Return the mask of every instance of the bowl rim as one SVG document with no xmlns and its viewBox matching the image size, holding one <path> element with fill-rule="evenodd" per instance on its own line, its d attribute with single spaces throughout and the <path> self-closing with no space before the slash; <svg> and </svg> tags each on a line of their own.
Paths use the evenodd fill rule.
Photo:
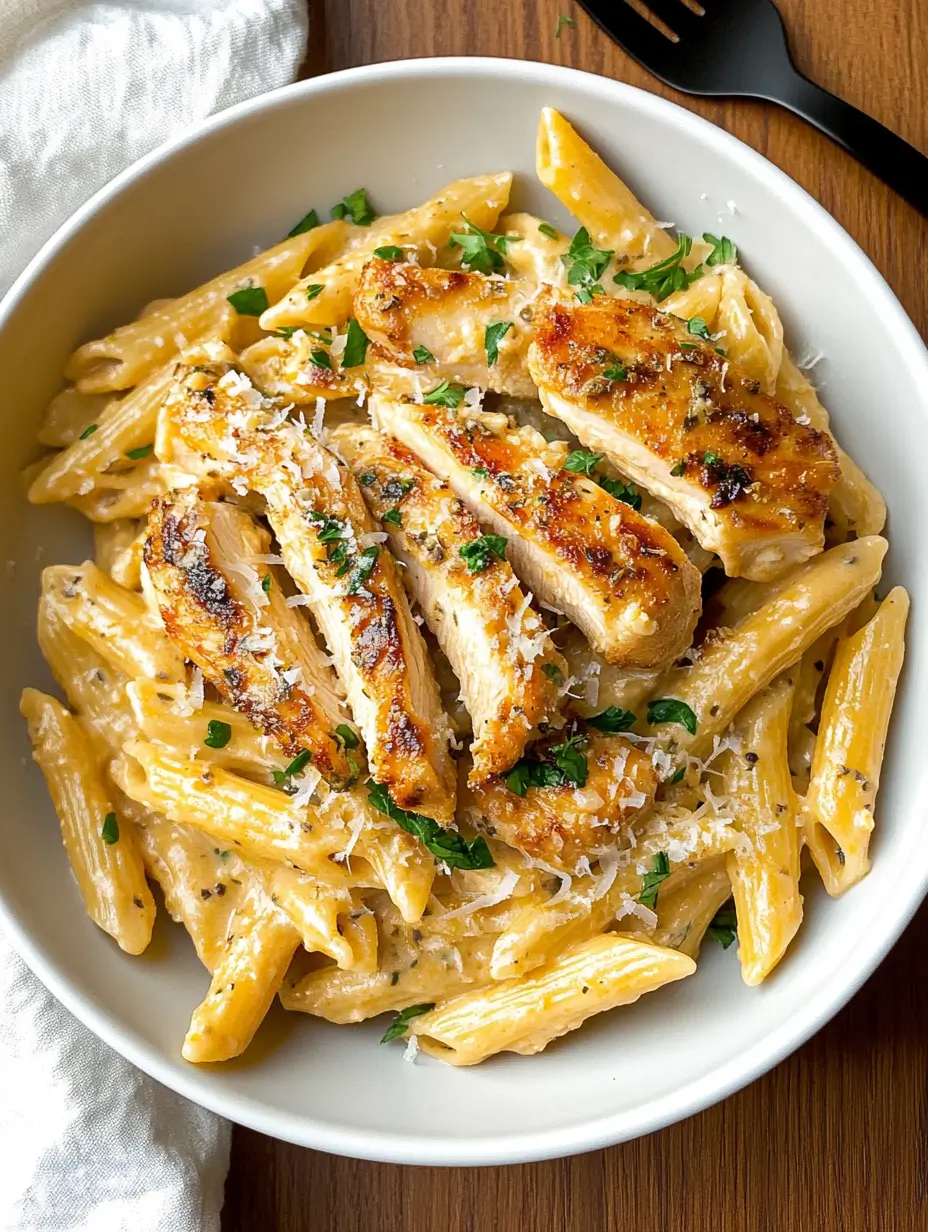
<svg viewBox="0 0 928 1232">
<path fill-rule="evenodd" d="M 0 891 L 0 923 L 21 958 L 43 984 L 89 1030 L 148 1075 L 201 1106 L 266 1135 L 325 1152 L 381 1162 L 435 1166 L 496 1165 L 536 1161 L 599 1149 L 650 1133 L 699 1112 L 754 1081 L 804 1043 L 848 1002 L 894 945 L 928 891 L 928 868 L 915 876 L 862 940 L 855 965 L 827 973 L 816 991 L 785 1024 L 708 1073 L 669 1094 L 627 1110 L 561 1128 L 471 1139 L 446 1137 L 411 1137 L 402 1132 L 342 1128 L 317 1120 L 310 1112 L 297 1114 L 275 1109 L 260 1099 L 222 1087 L 202 1071 L 144 1041 L 73 984 L 68 973 L 30 935 Z M 734 155 L 812 229 L 839 246 L 857 278 L 870 289 L 872 309 L 891 324 L 912 372 L 921 369 L 923 387 L 928 389 L 928 352 L 910 318 L 875 265 L 843 227 L 804 189 L 766 157 L 712 122 L 656 94 L 597 74 L 537 61 L 489 57 L 437 57 L 390 61 L 336 71 L 261 94 L 205 119 L 141 157 L 92 195 L 40 248 L 0 301 L 0 331 L 7 324 L 32 286 L 91 218 L 147 172 L 211 134 L 297 98 L 352 90 L 357 85 L 448 75 L 491 76 L 588 90 L 678 128 L 715 152 Z"/>
</svg>

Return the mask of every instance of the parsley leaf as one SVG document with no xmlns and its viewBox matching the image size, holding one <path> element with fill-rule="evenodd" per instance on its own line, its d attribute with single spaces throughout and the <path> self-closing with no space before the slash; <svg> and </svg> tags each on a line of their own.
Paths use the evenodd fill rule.
<svg viewBox="0 0 928 1232">
<path fill-rule="evenodd" d="M 499 343 L 511 327 L 513 323 L 504 321 L 488 325 L 485 329 L 484 342 L 488 363 L 491 366 L 497 362 L 499 351 Z"/>
<path fill-rule="evenodd" d="M 398 526 L 402 526 L 402 511 L 398 508 L 393 508 L 384 512 L 381 519 L 381 522 Z"/>
<path fill-rule="evenodd" d="M 449 238 L 449 247 L 462 249 L 461 265 L 466 269 L 485 274 L 490 274 L 503 268 L 505 254 L 510 244 L 521 241 L 521 237 L 494 234 L 484 231 L 462 215 L 468 231 L 460 232 L 452 232 Z"/>
<path fill-rule="evenodd" d="M 509 771 L 505 778 L 506 787 L 519 797 L 524 797 L 529 787 L 557 787 L 566 783 L 581 787 L 586 785 L 588 773 L 587 759 L 578 747 L 583 740 L 583 735 L 575 735 L 559 745 L 551 746 L 548 751 L 554 758 L 554 762 L 523 758 Z"/>
<path fill-rule="evenodd" d="M 711 336 L 706 321 L 702 318 L 698 316 L 694 316 L 687 321 L 687 326 L 688 332 L 692 335 L 711 341 Z"/>
<path fill-rule="evenodd" d="M 375 545 L 366 548 L 359 553 L 353 570 L 349 578 L 348 589 L 348 594 L 357 594 L 373 573 L 379 553 L 379 548 Z"/>
<path fill-rule="evenodd" d="M 437 387 L 424 397 L 423 402 L 427 404 L 439 405 L 453 409 L 457 409 L 461 405 L 466 391 L 463 385 L 453 384 L 446 379 L 441 382 Z"/>
<path fill-rule="evenodd" d="M 316 209 L 311 209 L 287 234 L 287 238 L 295 237 L 319 226 L 320 220 Z"/>
<path fill-rule="evenodd" d="M 677 784 L 683 780 L 686 772 L 686 766 L 682 766 L 666 781 L 671 785 Z"/>
<path fill-rule="evenodd" d="M 275 335 L 282 337 L 287 340 L 292 339 L 293 335 L 302 327 L 298 326 L 290 325 L 278 327 L 275 331 Z"/>
<path fill-rule="evenodd" d="M 316 298 L 324 290 L 324 284 L 310 284 L 306 289 L 306 298 L 310 301 Z"/>
<path fill-rule="evenodd" d="M 424 346 L 420 345 L 413 349 L 413 358 L 417 364 L 423 364 L 431 362 L 435 362 L 435 356 Z"/>
<path fill-rule="evenodd" d="M 636 715 L 631 711 L 618 706 L 611 706 L 599 714 L 586 719 L 588 725 L 603 733 L 613 734 L 630 730 L 636 721 Z"/>
<path fill-rule="evenodd" d="M 692 246 L 692 238 L 680 232 L 678 236 L 677 248 L 671 256 L 645 270 L 637 272 L 621 271 L 613 277 L 616 283 L 629 290 L 642 290 L 650 294 L 659 302 L 675 291 L 683 290 L 703 274 L 703 269 L 701 265 L 690 273 L 684 269 L 682 262 L 690 253 Z"/>
<path fill-rule="evenodd" d="M 682 701 L 672 698 L 653 699 L 648 703 L 647 722 L 652 725 L 664 723 L 675 723 L 684 726 L 691 735 L 695 735 L 697 730 L 697 717 L 689 705 Z"/>
<path fill-rule="evenodd" d="M 563 684 L 564 678 L 563 673 L 559 667 L 554 662 L 547 662 L 542 665 L 542 670 L 547 677 L 553 682 L 558 685 Z"/>
<path fill-rule="evenodd" d="M 410 1022 L 414 1018 L 428 1012 L 434 1008 L 434 1003 L 418 1003 L 407 1007 L 398 1013 L 381 1039 L 380 1044 L 387 1043 L 407 1033 Z"/>
<path fill-rule="evenodd" d="M 152 454 L 154 448 L 153 444 L 148 444 L 125 452 L 125 456 L 132 460 L 140 460 L 145 458 Z"/>
<path fill-rule="evenodd" d="M 365 362 L 369 341 L 368 337 L 356 319 L 352 318 L 348 323 L 347 332 L 347 339 L 340 366 L 344 369 L 359 366 Z"/>
<path fill-rule="evenodd" d="M 353 749 L 357 747 L 359 743 L 359 739 L 355 731 L 348 725 L 343 723 L 336 726 L 335 733 L 345 749 Z"/>
<path fill-rule="evenodd" d="M 721 945 L 723 949 L 727 949 L 735 941 L 737 934 L 737 918 L 733 902 L 730 898 L 716 913 L 707 929 L 706 934 Z"/>
<path fill-rule="evenodd" d="M 666 852 L 659 852 L 654 855 L 650 871 L 644 874 L 642 880 L 642 888 L 638 896 L 639 903 L 653 910 L 657 904 L 659 888 L 660 884 L 670 876 L 670 869 L 669 860 Z"/>
<path fill-rule="evenodd" d="M 332 218 L 342 219 L 349 215 L 356 225 L 367 226 L 378 216 L 368 197 L 366 190 L 362 187 L 347 195 L 331 209 Z"/>
<path fill-rule="evenodd" d="M 737 248 L 731 240 L 723 236 L 719 238 L 709 233 L 703 233 L 703 240 L 713 246 L 713 250 L 706 259 L 706 265 L 713 266 L 723 264 L 736 264 L 738 260 Z"/>
<path fill-rule="evenodd" d="M 484 467 L 475 467 L 471 469 L 473 474 L 478 478 L 482 479 L 488 477 L 489 471 Z"/>
<path fill-rule="evenodd" d="M 314 349 L 311 353 L 311 362 L 316 368 L 332 371 L 333 367 L 330 355 L 325 350 L 319 349 Z"/>
<path fill-rule="evenodd" d="M 716 466 L 721 463 L 721 459 L 719 455 L 712 451 L 708 450 L 704 452 L 703 459 L 703 464 L 710 467 Z"/>
<path fill-rule="evenodd" d="M 108 812 L 105 816 L 101 830 L 101 837 L 106 845 L 112 845 L 118 842 L 120 835 L 118 822 L 115 812 Z"/>
<path fill-rule="evenodd" d="M 591 475 L 594 468 L 602 459 L 603 455 L 599 455 L 585 450 L 574 450 L 568 456 L 563 464 L 563 468 L 574 473 L 580 474 Z"/>
<path fill-rule="evenodd" d="M 272 581 L 270 573 L 266 573 L 262 579 L 261 586 L 265 594 L 269 594 L 271 589 Z"/>
<path fill-rule="evenodd" d="M 558 40 L 560 37 L 561 30 L 563 26 L 574 27 L 576 23 L 572 17 L 563 15 L 559 15 L 554 36 Z"/>
<path fill-rule="evenodd" d="M 252 316 L 258 317 L 269 308 L 269 300 L 265 288 L 261 286 L 243 287 L 227 296 L 227 300 L 233 307 L 239 315 Z"/>
<path fill-rule="evenodd" d="M 382 259 L 394 262 L 404 261 L 405 256 L 405 251 L 402 247 L 395 245 L 386 245 L 374 249 L 373 255 Z"/>
<path fill-rule="evenodd" d="M 231 725 L 223 721 L 215 720 L 209 720 L 207 734 L 203 741 L 205 746 L 215 749 L 220 749 L 225 747 L 231 739 L 232 733 Z"/>
<path fill-rule="evenodd" d="M 538 224 L 538 231 L 547 238 L 554 240 L 559 239 L 559 233 L 555 227 L 545 221 Z"/>
<path fill-rule="evenodd" d="M 685 474 L 687 464 L 685 459 L 681 459 L 670 469 L 670 475 L 674 477 L 679 477 Z"/>
<path fill-rule="evenodd" d="M 311 759 L 311 751 L 303 749 L 293 759 L 283 771 L 273 770 L 273 779 L 278 786 L 286 785 L 291 778 L 301 774 Z"/>
<path fill-rule="evenodd" d="M 485 534 L 476 538 L 459 549 L 459 554 L 466 562 L 471 573 L 478 574 L 488 569 L 493 562 L 493 556 L 504 560 L 507 541 L 505 537 L 493 534 Z"/>
<path fill-rule="evenodd" d="M 587 781 L 588 773 L 588 764 L 586 758 L 578 746 L 583 742 L 584 737 L 580 733 L 559 745 L 551 747 L 550 752 L 554 755 L 556 764 L 563 772 L 567 781 L 579 787 L 584 787 Z"/>
<path fill-rule="evenodd" d="M 637 511 L 642 508 L 642 498 L 635 485 L 631 483 L 627 484 L 620 480 L 611 478 L 607 476 L 600 476 L 597 481 L 601 487 L 616 499 L 621 501 Z"/>
<path fill-rule="evenodd" d="M 98 425 L 94 423 L 85 428 L 83 432 L 80 435 L 79 439 L 83 440 L 87 439 L 97 431 Z"/>
<path fill-rule="evenodd" d="M 614 254 L 613 250 L 599 250 L 592 243 L 589 231 L 584 227 L 580 227 L 572 239 L 568 251 L 563 255 L 562 260 L 568 271 L 568 284 L 578 288 L 577 297 L 582 303 L 589 303 L 594 295 L 604 293 L 599 281 L 605 272 L 611 259 Z"/>
<path fill-rule="evenodd" d="M 471 870 L 493 867 L 494 861 L 486 841 L 481 835 L 467 840 L 455 829 L 444 829 L 432 819 L 400 808 L 392 799 L 386 787 L 370 779 L 365 784 L 369 793 L 369 802 L 376 809 L 389 817 L 404 830 L 417 838 L 436 858 L 452 867 Z"/>
<path fill-rule="evenodd" d="M 615 360 L 607 365 L 604 370 L 603 375 L 608 381 L 623 381 L 627 380 L 627 369 L 619 361 Z"/>
</svg>

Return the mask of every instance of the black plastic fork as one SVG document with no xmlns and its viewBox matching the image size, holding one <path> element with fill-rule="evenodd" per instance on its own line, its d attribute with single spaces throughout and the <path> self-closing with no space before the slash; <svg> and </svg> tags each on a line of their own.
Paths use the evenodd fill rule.
<svg viewBox="0 0 928 1232">
<path fill-rule="evenodd" d="M 829 136 L 920 211 L 928 215 L 928 158 L 893 132 L 858 109 L 817 86 L 797 70 L 790 57 L 782 20 L 772 0 L 702 0 L 704 12 L 696 13 L 681 0 L 642 0 L 646 7 L 676 38 L 669 37 L 623 0 L 579 0 L 585 10 L 634 59 L 665 83 L 687 93 L 708 96 L 742 96 L 774 102 L 797 114 Z"/>
</svg>

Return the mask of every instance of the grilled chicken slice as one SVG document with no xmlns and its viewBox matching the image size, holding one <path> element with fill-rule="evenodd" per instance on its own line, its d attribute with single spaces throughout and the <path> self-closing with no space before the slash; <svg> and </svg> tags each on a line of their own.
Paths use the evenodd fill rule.
<svg viewBox="0 0 928 1232">
<path fill-rule="evenodd" d="M 683 321 L 637 301 L 599 297 L 587 305 L 567 301 L 549 288 L 535 302 L 533 317 L 535 339 L 529 351 L 529 366 L 546 410 L 562 419 L 588 448 L 606 453 L 624 473 L 665 501 L 706 549 L 719 554 L 727 574 L 762 581 L 773 579 L 821 550 L 829 492 L 840 476 L 835 451 L 828 436 L 794 420 L 787 409 L 760 391 L 708 343 L 692 335 Z"/>
<path fill-rule="evenodd" d="M 558 710 L 559 682 L 565 681 L 565 662 L 550 641 L 550 634 L 522 591 L 508 561 L 492 550 L 475 517 L 445 481 L 435 478 L 403 444 L 370 428 L 345 425 L 329 432 L 328 443 L 347 461 L 359 483 L 369 506 L 389 534 L 392 553 L 405 564 L 404 581 L 461 683 L 461 693 L 472 720 L 475 739 L 471 749 L 475 782 L 509 768 L 521 757 L 539 722 Z"/>
<path fill-rule="evenodd" d="M 369 404 L 373 421 L 407 445 L 462 498 L 493 531 L 508 538 L 508 554 L 518 575 L 542 601 L 565 613 L 609 661 L 624 666 L 650 667 L 671 662 L 689 645 L 700 608 L 700 576 L 674 538 L 658 524 L 649 521 L 588 478 L 563 468 L 567 447 L 562 443 L 549 443 L 533 427 L 517 427 L 503 415 L 377 396 Z"/>
<path fill-rule="evenodd" d="M 653 800 L 658 780 L 650 758 L 620 736 L 590 732 L 566 738 L 573 759 L 563 761 L 583 783 L 566 781 L 546 786 L 525 785 L 525 761 L 508 775 L 494 776 L 479 785 L 461 783 L 460 806 L 476 825 L 548 867 L 571 874 L 589 870 L 582 861 L 592 861 L 616 846 L 622 830 Z M 534 746 L 530 757 L 557 772 L 556 745 L 564 746 L 566 736 L 562 733 Z"/>
<path fill-rule="evenodd" d="M 301 426 L 286 419 L 286 405 L 262 395 L 227 361 L 180 368 L 176 384 L 165 400 L 159 424 L 159 456 L 201 477 L 262 495 L 288 571 L 304 594 L 331 652 L 351 710 L 364 737 L 373 774 L 400 806 L 448 824 L 454 816 L 455 774 L 449 750 L 450 731 L 427 655 L 392 557 L 379 546 L 383 537 L 375 528 L 353 476 Z"/>
<path fill-rule="evenodd" d="M 264 566 L 260 575 L 255 568 L 254 556 L 268 553 L 269 537 L 258 529 L 245 511 L 201 500 L 195 488 L 185 488 L 157 501 L 151 510 L 144 559 L 168 636 L 226 699 L 268 735 L 273 736 L 291 759 L 305 749 L 311 753 L 312 764 L 332 786 L 345 786 L 353 771 L 335 727 L 344 721 L 335 678 L 300 615 L 287 606 L 278 580 Z M 261 585 L 261 575 L 270 579 L 267 593 Z"/>
<path fill-rule="evenodd" d="M 354 301 L 355 316 L 381 357 L 408 369 L 427 364 L 426 373 L 432 380 L 445 378 L 520 397 L 535 397 L 535 389 L 526 367 L 526 354 L 530 340 L 531 302 L 538 293 L 538 284 L 473 273 L 430 268 L 373 258 L 363 269 Z M 486 349 L 487 327 L 509 325 L 497 341 L 498 356 L 490 365 Z"/>
</svg>

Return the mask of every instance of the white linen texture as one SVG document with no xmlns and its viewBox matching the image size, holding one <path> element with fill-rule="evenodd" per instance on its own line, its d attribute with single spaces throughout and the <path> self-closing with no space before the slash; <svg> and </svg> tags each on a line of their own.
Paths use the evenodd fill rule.
<svg viewBox="0 0 928 1232">
<path fill-rule="evenodd" d="M 209 114 L 294 80 L 306 47 L 307 0 L 116 0 L 91 4 L 72 0 L 0 0 L 0 295 L 56 228 L 99 188 L 137 158 Z M 228 1166 L 230 1131 L 228 1123 L 167 1090 L 118 1056 L 73 1018 L 29 971 L 0 932 L 0 1232 L 219 1232 L 224 1180 Z"/>
</svg>

